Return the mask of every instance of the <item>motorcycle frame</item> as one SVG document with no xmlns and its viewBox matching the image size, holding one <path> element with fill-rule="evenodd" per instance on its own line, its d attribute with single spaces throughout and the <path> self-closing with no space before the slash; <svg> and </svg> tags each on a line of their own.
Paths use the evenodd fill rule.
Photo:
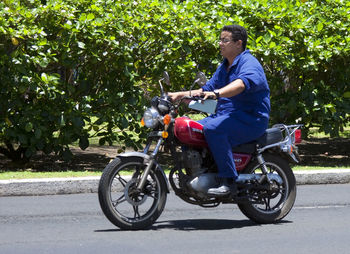
<svg viewBox="0 0 350 254">
<path fill-rule="evenodd" d="M 141 177 L 141 179 L 137 187 L 140 191 L 144 186 L 148 175 L 153 166 L 158 170 L 162 172 L 162 175 L 167 184 L 167 190 L 169 193 L 169 182 L 163 170 L 156 160 L 156 157 L 162 145 L 166 142 L 170 144 L 171 155 L 175 157 L 176 164 L 175 165 L 176 169 L 180 169 L 181 167 L 175 151 L 176 142 L 176 138 L 174 137 L 173 128 L 168 128 L 173 131 L 171 131 L 171 135 L 166 139 L 162 137 L 162 131 L 152 131 L 148 136 L 148 140 L 144 149 L 143 153 L 137 152 L 123 153 L 120 157 L 134 156 L 143 158 L 145 166 L 147 165 Z M 256 158 L 258 162 L 261 166 L 262 172 L 262 176 L 259 180 L 259 183 L 263 183 L 265 181 L 270 181 L 268 177 L 268 170 L 265 164 L 263 156 L 264 152 L 269 149 L 276 148 L 285 154 L 286 154 L 296 162 L 298 161 L 293 152 L 293 148 L 296 149 L 294 145 L 294 138 L 293 136 L 296 130 L 300 128 L 303 125 L 289 125 L 279 124 L 272 127 L 279 128 L 285 132 L 285 137 L 283 141 L 282 141 L 259 148 L 259 146 L 256 150 L 256 154 L 251 156 Z M 148 154 L 154 139 L 157 139 L 157 143 L 154 149 L 150 155 Z M 173 121 L 171 124 L 173 125 Z"/>
</svg>

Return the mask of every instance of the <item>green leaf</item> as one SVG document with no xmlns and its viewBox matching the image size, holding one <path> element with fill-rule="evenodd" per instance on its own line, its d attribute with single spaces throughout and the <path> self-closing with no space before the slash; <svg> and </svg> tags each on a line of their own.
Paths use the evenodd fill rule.
<svg viewBox="0 0 350 254">
<path fill-rule="evenodd" d="M 33 124 L 30 122 L 28 122 L 25 126 L 26 133 L 27 132 L 31 132 L 33 128 Z"/>
<path fill-rule="evenodd" d="M 101 146 L 105 145 L 106 141 L 106 138 L 100 138 L 99 141 L 99 145 Z"/>
<path fill-rule="evenodd" d="M 84 49 L 85 49 L 85 43 L 78 41 L 77 43 L 79 48 Z"/>
<path fill-rule="evenodd" d="M 60 117 L 60 121 L 58 122 L 60 122 L 60 126 L 62 127 L 65 126 L 65 120 L 63 112 Z"/>
<path fill-rule="evenodd" d="M 319 24 L 318 22 L 317 29 L 319 32 L 322 31 L 324 26 L 323 23 L 320 22 Z"/>
<path fill-rule="evenodd" d="M 88 14 L 86 19 L 89 20 L 93 20 L 95 17 L 96 16 L 92 13 L 90 13 Z"/>
<path fill-rule="evenodd" d="M 337 112 L 336 111 L 336 109 L 333 104 L 328 104 L 324 106 L 324 107 L 328 109 L 333 113 Z"/>
<path fill-rule="evenodd" d="M 270 41 L 269 48 L 275 48 L 276 47 L 276 43 L 272 41 L 271 43 Z"/>
<path fill-rule="evenodd" d="M 42 73 L 41 75 L 41 79 L 44 83 L 48 84 L 49 80 L 48 81 L 48 77 L 46 73 Z"/>
<path fill-rule="evenodd" d="M 266 33 L 263 37 L 263 41 L 264 39 L 265 43 L 269 43 L 271 39 L 271 35 L 268 33 Z"/>
<path fill-rule="evenodd" d="M 36 139 L 40 139 L 42 135 L 42 133 L 41 129 L 35 129 L 34 136 L 35 134 Z"/>
<path fill-rule="evenodd" d="M 89 147 L 89 141 L 87 137 L 81 137 L 79 141 L 79 147 L 83 150 L 84 150 Z"/>
</svg>

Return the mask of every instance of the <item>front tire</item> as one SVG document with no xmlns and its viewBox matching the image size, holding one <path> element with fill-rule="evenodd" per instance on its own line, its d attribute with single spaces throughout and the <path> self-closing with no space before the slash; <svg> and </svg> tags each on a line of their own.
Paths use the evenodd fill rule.
<svg viewBox="0 0 350 254">
<path fill-rule="evenodd" d="M 161 173 L 153 168 L 150 172 L 143 190 L 139 191 L 136 187 L 146 166 L 143 163 L 143 158 L 137 157 L 121 157 L 113 160 L 104 170 L 99 183 L 98 194 L 100 205 L 105 215 L 113 224 L 122 229 L 132 230 L 143 229 L 149 227 L 156 221 L 163 211 L 166 201 L 166 183 L 164 178 Z"/>
<path fill-rule="evenodd" d="M 273 191 L 267 191 L 257 190 L 259 191 L 250 190 L 248 194 L 250 198 L 249 202 L 238 204 L 239 209 L 250 219 L 258 223 L 274 223 L 279 221 L 285 217 L 289 213 L 293 206 L 296 198 L 296 181 L 292 170 L 287 162 L 277 155 L 265 154 L 264 156 L 265 164 L 269 171 L 268 173 L 278 174 L 278 176 L 282 179 L 282 183 L 272 182 L 273 186 Z M 261 167 L 257 161 L 252 161 L 242 173 L 247 174 L 261 174 Z M 260 205 L 255 201 L 261 201 Z"/>
</svg>

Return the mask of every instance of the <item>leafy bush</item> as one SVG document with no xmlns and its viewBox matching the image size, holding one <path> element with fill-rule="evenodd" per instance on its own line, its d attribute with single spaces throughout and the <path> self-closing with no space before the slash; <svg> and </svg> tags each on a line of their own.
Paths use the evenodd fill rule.
<svg viewBox="0 0 350 254">
<path fill-rule="evenodd" d="M 350 36 L 349 21 L 350 5 L 345 1 L 293 1 L 261 0 L 225 1 L 206 0 L 171 1 L 55 0 L 26 0 L 5 0 L 0 3 L 0 140 L 3 144 L 0 151 L 15 160 L 26 160 L 38 151 L 59 153 L 68 159 L 71 155 L 69 144 L 77 141 L 83 150 L 89 146 L 88 138 L 92 135 L 100 136 L 100 144 L 120 142 L 138 149 L 142 140 L 136 140 L 127 130 L 135 131 L 142 138 L 144 134 L 138 123 L 147 101 L 151 96 L 158 93 L 157 79 L 165 69 L 171 74 L 172 90 L 188 88 L 197 69 L 204 71 L 210 76 L 221 60 L 216 42 L 223 25 L 237 23 L 246 27 L 249 33 L 248 46 L 264 65 L 272 92 L 272 122 L 294 123 L 298 118 L 308 128 L 316 125 L 326 132 L 336 136 L 349 119 L 349 60 Z"/>
</svg>

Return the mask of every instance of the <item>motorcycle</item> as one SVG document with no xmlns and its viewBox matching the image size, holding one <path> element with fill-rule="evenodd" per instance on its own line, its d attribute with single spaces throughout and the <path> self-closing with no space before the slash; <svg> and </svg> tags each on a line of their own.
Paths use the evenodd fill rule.
<svg viewBox="0 0 350 254">
<path fill-rule="evenodd" d="M 266 130 L 265 134 L 255 141 L 232 148 L 235 165 L 239 175 L 236 181 L 238 191 L 236 195 L 230 195 L 222 197 L 208 196 L 207 190 L 218 185 L 217 175 L 218 171 L 203 134 L 203 126 L 199 123 L 186 116 L 178 117 L 178 109 L 182 101 L 175 104 L 163 89 L 164 83 L 170 86 L 169 75 L 165 72 L 159 82 L 161 97 L 155 96 L 151 101 L 151 107 L 145 111 L 141 123 L 150 130 L 144 152 L 128 152 L 120 154 L 104 168 L 99 184 L 98 193 L 100 206 L 105 215 L 113 224 L 122 229 L 137 230 L 149 227 L 159 218 L 165 206 L 168 192 L 172 189 L 176 195 L 186 202 L 203 207 L 215 207 L 221 204 L 236 203 L 243 214 L 256 223 L 274 223 L 279 221 L 287 215 L 293 207 L 296 196 L 296 180 L 289 163 L 299 163 L 297 144 L 301 142 L 301 125 L 290 125 L 278 124 Z M 217 101 L 210 99 L 203 101 L 198 97 L 189 96 L 183 99 L 190 100 L 189 108 L 202 112 L 213 112 Z M 162 167 L 159 163 L 159 152 L 163 149 L 170 152 L 174 162 L 167 177 Z M 203 73 L 198 73 L 191 87 L 196 84 L 205 85 L 206 79 Z"/>
</svg>

